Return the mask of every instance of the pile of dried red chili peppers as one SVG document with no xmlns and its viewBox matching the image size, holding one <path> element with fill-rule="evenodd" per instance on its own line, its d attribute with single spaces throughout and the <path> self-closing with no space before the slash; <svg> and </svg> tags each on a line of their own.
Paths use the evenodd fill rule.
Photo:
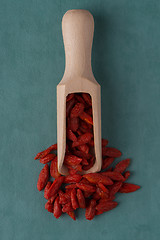
<svg viewBox="0 0 160 240">
<path fill-rule="evenodd" d="M 94 164 L 95 159 L 94 152 L 93 118 L 92 115 L 92 103 L 90 95 L 86 93 L 77 93 L 73 94 L 68 94 L 66 101 L 66 124 L 67 128 L 66 135 L 66 151 L 64 163 L 68 169 L 69 175 L 67 176 L 61 176 L 57 168 L 57 157 L 56 153 L 57 147 L 57 143 L 36 155 L 35 159 L 40 159 L 40 163 L 45 164 L 39 175 L 37 186 L 38 190 L 40 191 L 44 189 L 44 196 L 47 200 L 45 207 L 49 212 L 53 213 L 56 218 L 59 218 L 63 213 L 67 213 L 72 219 L 76 220 L 75 211 L 78 207 L 87 209 L 85 215 L 87 220 L 92 220 L 95 215 L 99 215 L 116 207 L 118 203 L 115 201 L 115 195 L 117 192 L 126 193 L 133 192 L 140 188 L 140 186 L 125 182 L 130 175 L 130 171 L 126 171 L 126 169 L 130 163 L 130 159 L 121 160 L 114 168 L 111 165 L 117 157 L 121 157 L 121 153 L 117 148 L 108 147 L 108 140 L 102 139 L 102 171 L 98 173 L 92 173 L 81 175 L 82 170 L 89 170 Z M 53 180 L 49 178 L 54 178 L 54 182 Z"/>
</svg>

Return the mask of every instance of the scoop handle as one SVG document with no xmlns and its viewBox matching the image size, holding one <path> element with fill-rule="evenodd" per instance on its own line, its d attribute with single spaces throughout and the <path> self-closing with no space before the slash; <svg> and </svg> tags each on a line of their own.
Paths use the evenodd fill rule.
<svg viewBox="0 0 160 240">
<path fill-rule="evenodd" d="M 93 38 L 94 30 L 94 20 L 92 15 L 89 11 L 80 9 L 74 9 L 76 10 L 71 10 L 67 11 L 63 17 L 62 22 L 62 30 L 65 52 L 65 74 L 73 75 L 78 76 L 85 77 L 89 78 L 92 74 L 91 59 L 91 54 Z"/>
</svg>

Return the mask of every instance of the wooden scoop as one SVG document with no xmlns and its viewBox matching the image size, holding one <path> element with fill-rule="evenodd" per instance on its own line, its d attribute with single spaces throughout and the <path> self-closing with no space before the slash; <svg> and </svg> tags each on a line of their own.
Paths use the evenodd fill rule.
<svg viewBox="0 0 160 240">
<path fill-rule="evenodd" d="M 67 175 L 68 171 L 63 163 L 65 155 L 66 143 L 66 96 L 71 93 L 82 92 L 89 93 L 92 99 L 93 119 L 94 142 L 95 156 L 95 163 L 91 169 L 83 172 L 83 174 L 91 172 L 95 172 L 100 171 L 102 162 L 101 143 L 101 99 L 100 86 L 95 79 L 92 71 L 91 62 L 91 53 L 93 37 L 94 29 L 94 20 L 92 15 L 89 11 L 85 10 L 69 10 L 64 14 L 62 21 L 62 28 L 63 38 L 65 50 L 65 71 L 63 77 L 61 81 L 57 86 L 57 132 L 58 154 L 58 171 L 63 175 Z"/>
</svg>

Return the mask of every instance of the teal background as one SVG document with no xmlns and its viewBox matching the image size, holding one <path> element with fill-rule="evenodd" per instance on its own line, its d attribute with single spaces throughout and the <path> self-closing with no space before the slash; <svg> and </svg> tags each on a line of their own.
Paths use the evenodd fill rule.
<svg viewBox="0 0 160 240">
<path fill-rule="evenodd" d="M 77 0 L 0 0 L 0 240 L 26 240 L 30 239 L 39 240 L 63 239 L 78 240 L 84 239 L 135 240 L 155 240 L 160 239 L 160 166 L 159 152 L 160 144 L 160 1 L 156 0 Z M 43 197 L 43 192 L 39 193 L 36 188 L 37 179 L 42 165 L 33 159 L 36 153 L 56 142 L 56 86 L 62 78 L 64 70 L 64 53 L 61 29 L 61 18 L 68 9 L 81 8 L 90 10 L 95 20 L 95 30 L 92 59 L 93 70 L 96 78 L 102 87 L 102 122 L 103 136 L 109 139 L 110 145 L 119 148 L 123 153 L 121 159 L 129 157 L 133 160 L 129 169 L 132 173 L 129 182 L 136 183 L 143 187 L 135 193 L 118 195 L 117 199 L 119 206 L 114 210 L 98 217 L 90 222 L 85 220 L 83 211 L 77 211 L 78 219 L 75 223 L 67 215 L 57 220 L 44 209 L 45 201 Z"/>
</svg>

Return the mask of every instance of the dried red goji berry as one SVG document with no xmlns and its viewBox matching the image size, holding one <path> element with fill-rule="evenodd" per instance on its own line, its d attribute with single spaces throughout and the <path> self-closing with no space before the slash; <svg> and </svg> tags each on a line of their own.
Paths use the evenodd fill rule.
<svg viewBox="0 0 160 240">
<path fill-rule="evenodd" d="M 84 158 L 88 160 L 89 159 L 93 156 L 92 155 L 88 153 L 88 154 L 78 150 L 74 149 L 73 150 L 73 154 L 81 158 Z M 93 158 L 94 160 L 94 157 Z"/>
<path fill-rule="evenodd" d="M 86 184 L 80 183 L 76 183 L 77 187 L 83 191 L 94 192 L 96 191 L 96 188 L 93 186 Z"/>
<path fill-rule="evenodd" d="M 92 138 L 89 143 L 88 143 L 90 147 L 94 147 L 94 140 Z"/>
<path fill-rule="evenodd" d="M 114 196 L 119 190 L 121 187 L 122 186 L 122 182 L 117 182 L 115 183 L 111 186 L 110 187 L 109 191 L 110 189 L 110 197 Z"/>
<path fill-rule="evenodd" d="M 66 103 L 66 117 L 68 117 L 70 113 L 70 112 L 73 107 L 75 103 L 75 98 L 72 98 L 71 100 Z"/>
<path fill-rule="evenodd" d="M 102 147 L 106 147 L 107 144 L 108 146 L 108 140 L 106 139 L 102 139 Z"/>
<path fill-rule="evenodd" d="M 71 212 L 75 210 L 73 209 L 72 206 L 71 202 L 66 203 L 64 206 L 63 204 L 62 212 Z"/>
<path fill-rule="evenodd" d="M 75 142 L 77 142 L 77 138 L 75 134 L 73 133 L 71 129 L 67 129 L 67 138 L 72 141 Z"/>
<path fill-rule="evenodd" d="M 94 218 L 96 209 L 95 206 L 96 208 L 96 201 L 93 199 L 91 199 L 89 205 L 86 209 L 86 211 L 85 216 L 87 220 L 92 220 Z"/>
<path fill-rule="evenodd" d="M 78 101 L 79 102 L 84 104 L 85 107 L 86 103 L 82 97 L 80 95 L 76 94 L 75 97 Z"/>
<path fill-rule="evenodd" d="M 123 183 L 122 187 L 120 188 L 119 192 L 124 193 L 128 193 L 133 192 L 139 189 L 140 187 L 141 186 L 129 183 Z"/>
<path fill-rule="evenodd" d="M 79 116 L 81 119 L 90 124 L 93 125 L 93 119 L 90 115 L 85 112 L 82 112 Z"/>
<path fill-rule="evenodd" d="M 117 172 L 123 173 L 127 167 L 128 167 L 130 163 L 130 159 L 127 159 L 120 161 L 115 167 L 114 171 Z"/>
<path fill-rule="evenodd" d="M 130 171 L 126 171 L 124 174 L 125 181 L 129 178 L 130 174 Z"/>
<path fill-rule="evenodd" d="M 77 189 L 77 197 L 80 209 L 81 208 L 85 208 L 86 207 L 85 198 L 81 190 L 79 189 Z"/>
<path fill-rule="evenodd" d="M 78 173 L 78 170 L 71 168 L 68 167 L 70 166 L 67 166 L 68 168 L 69 175 L 73 175 Z"/>
<path fill-rule="evenodd" d="M 105 185 L 112 185 L 113 183 L 113 181 L 109 178 L 108 177 L 103 175 L 99 173 L 89 173 L 83 176 L 83 177 L 87 179 L 88 181 L 92 183 L 97 184 L 100 182 L 104 184 Z"/>
<path fill-rule="evenodd" d="M 108 157 L 104 159 L 103 158 L 102 166 L 102 170 L 109 167 L 115 159 L 116 158 Z"/>
<path fill-rule="evenodd" d="M 74 93 L 70 93 L 72 94 L 68 94 L 68 96 L 66 98 L 66 102 L 70 101 L 74 96 Z"/>
<path fill-rule="evenodd" d="M 84 110 L 84 104 L 82 103 L 76 103 L 76 104 L 71 110 L 70 117 L 73 118 L 81 116 L 80 115 Z"/>
<path fill-rule="evenodd" d="M 35 158 L 34 157 L 35 161 L 37 159 L 43 158 L 47 155 L 53 150 L 57 150 L 57 144 L 53 144 L 55 145 L 52 145 L 45 150 L 37 154 Z"/>
<path fill-rule="evenodd" d="M 45 187 L 48 181 L 49 177 L 49 166 L 46 164 L 41 171 L 39 175 L 38 181 L 37 184 L 37 189 L 40 191 Z"/>
<path fill-rule="evenodd" d="M 60 204 L 59 203 L 59 198 L 58 196 L 55 200 L 54 205 L 53 213 L 56 218 L 59 218 L 62 214 L 62 209 Z"/>
<path fill-rule="evenodd" d="M 92 107 L 89 107 L 86 111 L 86 113 L 90 115 L 91 117 L 92 115 Z"/>
<path fill-rule="evenodd" d="M 83 170 L 86 171 L 90 169 L 92 168 L 90 167 L 93 167 L 95 159 L 94 156 L 89 160 L 88 159 L 89 163 L 89 164 L 85 166 L 83 164 Z"/>
<path fill-rule="evenodd" d="M 79 126 L 79 118 L 77 117 L 73 118 L 70 118 L 68 121 L 68 128 L 74 132 L 76 132 L 78 130 Z"/>
<path fill-rule="evenodd" d="M 48 199 L 47 198 L 47 196 L 46 195 L 49 189 L 52 184 L 52 182 L 50 181 L 48 181 L 45 187 L 44 192 L 44 198 Z"/>
<path fill-rule="evenodd" d="M 98 200 L 101 198 L 104 199 L 108 199 L 109 197 L 109 190 L 108 192 L 104 192 L 101 188 L 97 187 L 96 190 L 96 191 L 93 195 L 93 199 Z"/>
<path fill-rule="evenodd" d="M 76 184 L 74 183 L 75 184 L 70 184 L 65 186 L 65 189 L 70 189 L 77 188 Z"/>
<path fill-rule="evenodd" d="M 113 158 L 120 157 L 122 154 L 118 149 L 110 147 L 102 147 L 102 156 L 115 157 Z"/>
<path fill-rule="evenodd" d="M 82 96 L 86 103 L 90 106 L 92 105 L 91 95 L 90 97 L 90 95 L 86 93 L 82 93 Z"/>
<path fill-rule="evenodd" d="M 69 175 L 65 177 L 64 183 L 76 183 L 80 182 L 80 181 L 82 178 L 82 176 L 78 174 L 74 174 L 74 175 L 69 176 L 71 175 Z"/>
<path fill-rule="evenodd" d="M 46 195 L 48 198 L 48 199 L 55 195 L 57 193 L 61 186 L 63 182 L 65 177 L 63 176 L 61 176 L 59 177 L 53 181 L 53 182 L 48 191 Z"/>
<path fill-rule="evenodd" d="M 105 212 L 111 210 L 117 206 L 119 204 L 117 202 L 111 201 L 105 201 L 100 203 L 96 206 L 96 210 L 98 211 L 102 211 Z"/>
<path fill-rule="evenodd" d="M 65 204 L 69 202 L 71 200 L 66 198 L 64 193 L 60 190 L 58 193 L 59 193 L 59 203 L 61 204 Z"/>
<path fill-rule="evenodd" d="M 100 181 L 98 184 L 99 188 L 101 188 L 103 192 L 108 193 L 109 193 L 109 191 Z"/>
<path fill-rule="evenodd" d="M 40 159 L 40 163 L 46 164 L 47 163 L 53 160 L 56 156 L 56 154 L 48 154 L 48 155 Z"/>
<path fill-rule="evenodd" d="M 93 193 L 94 192 L 84 191 L 83 192 L 85 198 L 89 198 Z"/>
<path fill-rule="evenodd" d="M 82 171 L 82 167 L 79 163 L 78 165 L 74 165 L 70 166 L 71 165 L 66 165 L 69 171 L 70 174 L 71 172 L 72 170 L 72 174 L 70 175 L 76 174 L 77 174 L 77 173 Z"/>
<path fill-rule="evenodd" d="M 83 158 L 81 163 L 83 167 L 84 164 L 85 166 L 90 164 L 88 163 L 87 159 Z"/>
<path fill-rule="evenodd" d="M 74 211 L 67 212 L 67 213 L 73 220 L 77 220 L 76 219 Z"/>
<path fill-rule="evenodd" d="M 77 147 L 80 151 L 81 151 L 87 154 L 89 153 L 89 149 L 90 150 L 88 145 L 86 144 L 84 144 Z"/>
<path fill-rule="evenodd" d="M 71 197 L 71 193 L 72 189 L 66 189 L 66 193 L 65 191 L 64 195 L 70 202 Z"/>
<path fill-rule="evenodd" d="M 104 172 L 101 174 L 110 178 L 115 181 L 125 181 L 125 179 L 121 173 L 119 172 L 108 171 Z"/>
<path fill-rule="evenodd" d="M 80 164 L 82 160 L 82 158 L 80 158 L 74 155 L 66 155 L 64 161 L 66 165 L 68 165 L 72 166 Z"/>
<path fill-rule="evenodd" d="M 47 211 L 53 213 L 53 209 L 54 207 L 53 202 L 52 204 L 50 200 L 48 200 L 45 205 L 45 209 L 49 210 Z"/>
<path fill-rule="evenodd" d="M 50 174 L 53 178 L 57 178 L 62 175 L 58 172 L 57 161 L 57 155 L 54 160 L 51 162 L 50 169 Z"/>
<path fill-rule="evenodd" d="M 91 134 L 92 130 L 92 125 L 88 124 L 87 122 L 81 121 L 80 123 L 79 130 L 84 133 L 90 132 Z"/>
<path fill-rule="evenodd" d="M 77 192 L 75 188 L 73 188 L 71 192 L 71 201 L 73 209 L 77 209 L 79 206 L 77 198 Z"/>
<path fill-rule="evenodd" d="M 86 143 L 90 142 L 90 141 L 93 136 L 93 134 L 91 133 L 86 133 L 78 137 L 77 141 L 76 141 L 72 143 L 72 147 L 75 147 L 86 144 Z"/>
</svg>

